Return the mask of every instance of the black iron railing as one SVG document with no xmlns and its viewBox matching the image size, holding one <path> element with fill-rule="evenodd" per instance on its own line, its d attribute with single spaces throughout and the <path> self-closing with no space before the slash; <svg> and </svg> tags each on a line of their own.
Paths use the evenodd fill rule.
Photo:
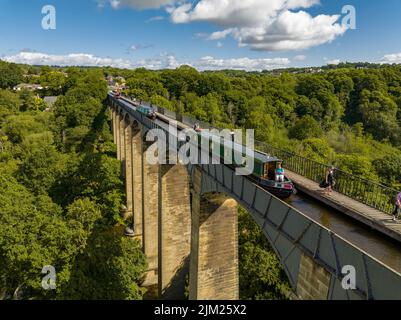
<svg viewBox="0 0 401 320">
<path fill-rule="evenodd" d="M 334 173 L 335 181 L 334 190 L 364 204 L 388 214 L 392 213 L 394 209 L 396 195 L 400 192 L 390 187 L 363 178 L 343 171 L 335 168 Z M 325 179 L 326 173 L 330 166 L 301 156 L 294 153 L 277 148 L 262 142 L 255 141 L 255 149 L 276 156 L 284 161 L 283 166 L 287 169 L 311 180 L 318 183 Z"/>
<path fill-rule="evenodd" d="M 334 190 L 351 198 L 371 207 L 388 214 L 392 213 L 394 209 L 396 195 L 400 192 L 392 188 L 363 178 L 343 171 L 339 169 L 334 170 L 335 183 Z M 304 157 L 296 154 L 267 144 L 263 142 L 255 141 L 255 150 L 269 154 L 283 160 L 283 165 L 286 169 L 311 180 L 318 183 L 325 179 L 326 173 L 330 166 Z M 187 115 L 181 115 L 162 107 L 156 106 L 152 106 L 158 113 L 162 114 L 192 127 L 197 123 L 204 129 L 211 129 L 215 128 L 221 130 L 221 128 L 216 128 L 205 122 L 197 120 Z M 126 97 L 134 101 L 134 97 Z M 146 102 L 139 101 L 140 105 Z"/>
</svg>

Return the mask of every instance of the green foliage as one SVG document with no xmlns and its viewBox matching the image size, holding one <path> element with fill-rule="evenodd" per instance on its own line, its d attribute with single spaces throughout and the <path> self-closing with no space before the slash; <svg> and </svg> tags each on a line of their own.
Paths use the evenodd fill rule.
<svg viewBox="0 0 401 320">
<path fill-rule="evenodd" d="M 345 109 L 350 100 L 350 93 L 353 91 L 354 87 L 354 83 L 352 78 L 348 76 L 346 72 L 343 70 L 335 70 L 337 71 L 332 71 L 328 73 L 327 78 L 333 85 L 334 87 L 334 91 L 343 107 Z"/>
<path fill-rule="evenodd" d="M 377 181 L 378 179 L 376 172 L 370 160 L 364 156 L 359 155 L 355 154 L 349 155 L 340 155 L 337 157 L 338 161 L 338 165 L 343 171 L 351 173 L 355 175 L 365 177 L 370 180 Z"/>
<path fill-rule="evenodd" d="M 210 93 L 207 95 L 199 98 L 195 103 L 195 115 L 201 120 L 203 120 L 215 125 L 221 122 L 222 118 L 222 111 L 220 108 L 220 104 L 218 98 L 219 97 L 215 94 Z"/>
<path fill-rule="evenodd" d="M 62 121 L 60 124 L 62 127 L 60 128 L 72 128 L 80 126 L 84 126 L 89 127 L 95 117 L 100 111 L 102 108 L 102 103 L 94 98 L 88 97 L 82 100 L 78 98 L 72 96 L 72 94 L 76 94 L 78 92 L 74 90 L 74 92 L 65 97 L 62 97 L 58 99 L 54 106 L 54 113 L 57 118 Z"/>
<path fill-rule="evenodd" d="M 22 69 L 18 65 L 0 61 L 0 88 L 4 89 L 11 88 L 18 84 L 22 82 L 23 77 L 23 73 Z"/>
<path fill-rule="evenodd" d="M 38 299 L 51 297 L 52 293 L 45 292 L 41 287 L 41 271 L 44 266 L 49 265 L 55 266 L 60 284 L 68 280 L 69 269 L 75 256 L 85 245 L 85 239 L 81 237 L 83 229 L 72 220 L 68 222 L 61 217 L 61 208 L 52 203 L 48 197 L 44 196 L 36 198 L 31 194 L 11 176 L 0 176 L 0 189 L 4 191 L 0 195 L 0 277 L 2 281 L 2 291 L 0 295 L 4 298 L 34 297 Z"/>
<path fill-rule="evenodd" d="M 330 147 L 327 141 L 327 140 L 320 138 L 311 138 L 303 141 L 302 142 L 303 151 L 303 155 L 310 159 L 320 162 L 325 162 L 329 159 L 333 159 L 335 154 L 334 150 Z"/>
<path fill-rule="evenodd" d="M 302 70 L 283 70 L 275 72 L 251 73 L 239 71 L 200 72 L 187 65 L 174 70 L 150 71 L 145 69 L 121 70 L 110 68 L 75 68 L 28 67 L 0 62 L 0 191 L 0 226 L 0 298 L 9 299 L 13 296 L 34 299 L 141 299 L 144 290 L 140 286 L 147 265 L 139 243 L 122 237 L 120 209 L 124 199 L 124 186 L 121 175 L 121 164 L 115 157 L 115 149 L 109 127 L 109 117 L 103 101 L 108 93 L 104 75 L 122 76 L 127 79 L 127 94 L 180 113 L 190 115 L 219 127 L 255 129 L 257 139 L 321 162 L 334 164 L 345 171 L 398 187 L 401 182 L 401 71 L 400 67 L 360 64 L 344 64 L 322 68 L 324 72 L 317 74 L 302 74 Z M 240 279 L 241 297 L 245 299 L 286 299 L 289 285 L 278 259 L 249 215 L 241 211 L 239 219 L 240 227 Z M 51 112 L 44 112 L 45 105 L 42 99 L 27 91 L 16 94 L 7 89 L 23 81 L 40 83 L 47 88 L 47 94 L 60 95 Z M 58 285 L 56 293 L 44 291 L 40 288 L 41 268 L 49 263 L 57 269 Z"/>
<path fill-rule="evenodd" d="M 66 218 L 71 220 L 75 220 L 81 223 L 85 231 L 91 231 L 96 223 L 101 217 L 101 213 L 96 204 L 92 202 L 88 197 L 83 199 L 78 199 L 71 204 L 67 207 Z"/>
<path fill-rule="evenodd" d="M 62 93 L 63 92 L 63 88 L 66 82 L 66 76 L 64 73 L 52 70 L 47 72 L 42 73 L 39 79 L 40 84 L 45 88 L 46 92 L 50 95 L 58 95 Z"/>
<path fill-rule="evenodd" d="M 131 77 L 127 79 L 127 86 L 132 90 L 140 90 L 145 93 L 147 98 L 158 95 L 163 97 L 168 98 L 168 93 L 161 82 L 161 78 L 158 74 L 146 71 L 140 70 L 136 70 Z M 132 95 L 136 91 L 129 91 L 128 94 Z M 142 97 L 137 97 L 140 98 Z"/>
<path fill-rule="evenodd" d="M 371 91 L 363 89 L 360 94 L 360 98 L 358 107 L 357 112 L 359 112 L 361 122 L 365 124 L 365 128 L 372 130 L 374 128 L 376 129 L 384 127 L 387 123 L 385 122 L 387 117 L 394 119 L 397 111 L 397 105 L 388 97 L 379 91 Z M 380 132 L 375 136 L 381 139 L 386 138 L 386 132 Z M 378 114 L 379 115 L 383 116 L 378 118 Z"/>
<path fill-rule="evenodd" d="M 9 140 L 17 144 L 23 142 L 24 138 L 31 134 L 41 133 L 45 131 L 50 125 L 50 121 L 49 114 L 43 113 L 23 113 L 19 115 L 13 115 L 7 118 L 4 123 L 2 128 L 4 132 L 8 137 Z"/>
<path fill-rule="evenodd" d="M 149 101 L 151 104 L 165 108 L 169 110 L 173 110 L 173 107 L 171 102 L 165 98 L 159 95 L 153 95 L 149 100 Z"/>
<path fill-rule="evenodd" d="M 273 117 L 269 111 L 269 106 L 267 104 L 265 99 L 261 97 L 256 97 L 249 100 L 250 112 L 246 125 L 247 128 L 254 128 L 256 132 L 256 139 L 261 141 L 265 141 L 270 143 L 274 140 L 272 138 L 277 130 Z"/>
<path fill-rule="evenodd" d="M 326 72 L 315 74 L 305 74 L 303 69 L 290 69 L 277 72 L 251 73 L 231 71 L 207 72 L 200 72 L 188 66 L 183 66 L 174 70 L 166 70 L 157 72 L 141 69 L 133 71 L 112 69 L 113 75 L 122 75 L 129 79 L 127 92 L 143 100 L 152 100 L 177 112 L 187 114 L 221 127 L 236 127 L 256 129 L 256 138 L 280 147 L 326 163 L 335 161 L 335 154 L 361 154 L 373 162 L 382 152 L 392 152 L 401 146 L 401 68 L 394 66 L 384 66 L 360 63 L 326 67 L 322 69 Z M 293 140 L 319 139 L 326 146 L 307 143 L 299 144 Z"/>
<path fill-rule="evenodd" d="M 8 116 L 19 112 L 21 104 L 21 102 L 17 94 L 15 94 L 7 90 L 4 90 L 0 89 L 0 126 L 4 119 Z"/>
<path fill-rule="evenodd" d="M 384 184 L 397 185 L 399 188 L 401 184 L 401 153 L 400 152 L 387 155 L 382 158 L 375 160 L 373 163 L 375 169 L 381 177 Z"/>
<path fill-rule="evenodd" d="M 300 97 L 299 104 L 297 108 L 297 113 L 301 116 L 309 115 L 314 117 L 324 128 L 329 129 L 338 124 L 339 121 L 343 114 L 344 110 L 334 92 L 334 85 L 321 76 L 302 76 L 299 80 L 296 90 Z"/>
<path fill-rule="evenodd" d="M 138 285 L 142 280 L 143 275 L 147 268 L 147 264 L 139 242 L 121 237 L 121 231 L 117 230 L 96 230 L 92 236 L 85 251 L 77 257 L 71 275 L 71 281 L 63 287 L 62 299 L 75 300 L 136 300 L 141 299 L 145 291 Z"/>
<path fill-rule="evenodd" d="M 67 75 L 46 66 L 36 72 L 42 74 L 41 80 L 52 93 L 66 93 L 59 98 L 53 112 L 44 111 L 43 100 L 25 90 L 18 95 L 6 90 L 0 90 L 0 191 L 0 299 L 141 299 L 144 291 L 140 286 L 146 266 L 146 260 L 139 244 L 123 237 L 122 229 L 114 226 L 121 221 L 120 210 L 124 193 L 119 161 L 115 159 L 115 147 L 112 143 L 107 109 L 102 103 L 108 91 L 101 70 L 67 69 Z M 41 288 L 42 268 L 47 265 L 55 266 L 57 274 L 57 290 L 47 292 Z"/>
<path fill-rule="evenodd" d="M 239 208 L 239 241 L 240 297 L 242 299 L 273 300 L 277 300 L 286 299 L 288 293 L 290 289 L 288 281 L 280 262 L 264 236 L 260 229 L 245 209 Z"/>
<path fill-rule="evenodd" d="M 26 90 L 22 90 L 19 96 L 21 100 L 21 104 L 20 109 L 22 111 L 43 111 L 45 110 L 47 106 L 43 99 L 40 98 L 30 91 Z"/>
<path fill-rule="evenodd" d="M 188 92 L 196 92 L 197 90 L 198 83 L 201 77 L 198 71 L 188 66 L 182 66 L 176 70 L 166 70 L 161 73 L 160 77 L 161 83 L 168 93 L 173 97 L 177 99 L 184 95 Z"/>
<path fill-rule="evenodd" d="M 37 135 L 35 137 L 29 136 L 30 140 L 35 141 L 41 141 L 38 143 L 33 143 L 26 146 L 23 150 L 21 156 L 21 162 L 18 173 L 18 180 L 32 192 L 36 194 L 46 194 L 60 176 L 64 168 L 62 160 L 63 157 L 58 153 L 55 147 L 52 143 L 51 134 L 47 133 L 43 134 Z"/>
<path fill-rule="evenodd" d="M 323 131 L 320 126 L 318 122 L 312 117 L 308 115 L 306 115 L 297 121 L 294 126 L 290 129 L 289 136 L 290 138 L 294 139 L 303 140 L 313 138 L 319 138 L 323 136 Z"/>
<path fill-rule="evenodd" d="M 52 191 L 56 202 L 64 206 L 69 204 L 79 197 L 87 197 L 97 202 L 102 210 L 103 217 L 110 225 L 120 221 L 120 211 L 121 203 L 124 197 L 123 183 L 120 178 L 121 173 L 120 169 L 121 165 L 118 160 L 103 154 L 97 153 L 89 153 L 77 159 L 70 159 L 64 175 L 58 179 L 58 183 L 54 187 Z"/>
</svg>

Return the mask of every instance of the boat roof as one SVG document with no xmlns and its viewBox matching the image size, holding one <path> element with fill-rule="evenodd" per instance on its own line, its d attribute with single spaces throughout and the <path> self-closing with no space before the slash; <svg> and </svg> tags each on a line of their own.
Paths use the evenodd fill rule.
<svg viewBox="0 0 401 320">
<path fill-rule="evenodd" d="M 276 157 L 270 155 L 266 153 L 248 148 L 245 146 L 238 143 L 234 143 L 234 151 L 241 153 L 244 155 L 257 160 L 264 163 L 275 162 L 281 162 L 282 160 Z M 201 133 L 205 138 L 209 138 L 214 135 L 213 134 L 209 132 L 205 131 L 202 131 Z M 221 139 L 228 140 L 223 137 L 219 138 Z M 230 143 L 229 141 L 230 145 L 233 145 Z"/>
</svg>

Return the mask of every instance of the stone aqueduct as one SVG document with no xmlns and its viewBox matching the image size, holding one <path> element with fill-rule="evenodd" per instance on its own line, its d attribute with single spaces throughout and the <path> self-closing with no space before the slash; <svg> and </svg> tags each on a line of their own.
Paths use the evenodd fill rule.
<svg viewBox="0 0 401 320">
<path fill-rule="evenodd" d="M 111 118 L 114 141 L 117 146 L 117 157 L 122 163 L 122 170 L 126 183 L 126 218 L 133 221 L 134 237 L 140 240 L 149 264 L 144 286 L 156 289 L 158 299 L 183 299 L 187 276 L 189 273 L 189 300 L 226 300 L 239 299 L 238 230 L 238 204 L 248 210 L 267 238 L 280 259 L 294 292 L 293 298 L 308 299 L 401 299 L 401 275 L 390 269 L 361 250 L 293 208 L 274 197 L 246 178 L 236 175 L 235 171 L 224 165 L 213 165 L 151 164 L 144 158 L 150 145 L 145 138 L 148 129 L 161 128 L 152 121 L 132 109 L 132 102 L 117 100 L 110 95 L 107 104 L 111 110 Z M 356 290 L 344 290 L 342 267 L 350 264 L 356 268 Z"/>
<path fill-rule="evenodd" d="M 146 130 L 141 124 L 127 114 L 112 111 L 112 119 L 114 140 L 117 146 L 117 158 L 122 161 L 126 185 L 126 196 L 127 218 L 132 217 L 135 237 L 141 241 L 148 260 L 149 267 L 144 285 L 148 287 L 157 286 L 158 296 L 166 299 L 183 298 L 186 278 L 189 271 L 189 299 L 239 299 L 237 204 L 235 200 L 221 193 L 202 194 L 202 172 L 196 168 L 192 180 L 186 167 L 180 164 L 172 165 L 163 164 L 152 165 L 147 162 L 145 153 L 149 145 L 144 138 Z"/>
</svg>

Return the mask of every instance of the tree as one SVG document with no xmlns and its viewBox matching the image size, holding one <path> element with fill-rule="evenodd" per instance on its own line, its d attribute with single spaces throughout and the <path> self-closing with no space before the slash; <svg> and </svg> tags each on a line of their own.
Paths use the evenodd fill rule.
<svg viewBox="0 0 401 320">
<path fill-rule="evenodd" d="M 327 163 L 331 162 L 334 157 L 335 153 L 333 149 L 331 148 L 326 140 L 322 138 L 311 138 L 302 141 L 302 146 L 304 150 L 303 155 L 308 158 L 320 162 Z"/>
<path fill-rule="evenodd" d="M 49 114 L 43 113 L 31 113 L 33 114 L 25 113 L 19 114 L 8 117 L 3 125 L 3 129 L 4 133 L 8 136 L 9 140 L 17 144 L 22 143 L 25 137 L 29 136 L 31 134 L 37 134 L 42 133 L 46 131 L 50 125 L 49 120 Z"/>
<path fill-rule="evenodd" d="M 380 91 L 370 91 L 366 89 L 363 89 L 360 94 L 356 112 L 356 117 L 354 121 L 363 123 L 365 130 L 373 135 L 378 140 L 390 139 L 394 141 L 398 141 L 398 136 L 400 132 L 400 127 L 397 122 L 397 115 L 398 107 L 396 104 L 387 94 Z"/>
<path fill-rule="evenodd" d="M 317 121 L 312 117 L 308 115 L 306 115 L 297 121 L 294 126 L 290 129 L 289 136 L 291 138 L 301 140 L 313 138 L 319 138 L 323 136 L 323 131 L 321 127 Z"/>
<path fill-rule="evenodd" d="M 140 286 L 143 273 L 146 269 L 146 260 L 139 244 L 122 237 L 120 210 L 124 193 L 119 161 L 114 158 L 113 150 L 110 146 L 112 139 L 109 126 L 107 108 L 101 104 L 107 92 L 102 73 L 96 70 L 72 70 L 74 79 L 68 83 L 68 88 L 57 104 L 54 113 L 35 110 L 33 94 L 21 91 L 20 97 L 6 90 L 0 90 L 0 100 L 8 113 L 0 124 L 0 139 L 5 148 L 0 154 L 0 248 L 0 299 L 107 299 L 141 299 L 144 291 Z M 48 265 L 54 266 L 57 273 L 57 290 L 45 291 L 41 286 L 42 268 Z M 53 72 L 53 68 L 42 68 L 44 74 Z M 53 135 L 53 131 L 58 139 L 57 150 Z M 100 272 L 92 272 L 95 265 Z M 66 149 L 71 153 L 63 153 Z"/>
<path fill-rule="evenodd" d="M 161 73 L 160 77 L 161 82 L 164 88 L 166 88 L 171 97 L 178 99 L 187 93 L 192 92 L 196 92 L 198 96 L 203 95 L 199 93 L 204 89 L 200 87 L 199 83 L 202 77 L 197 70 L 191 67 L 187 66 L 182 66 L 174 70 L 166 70 Z"/>
<path fill-rule="evenodd" d="M 97 230 L 92 237 L 86 250 L 77 258 L 74 268 L 71 272 L 71 281 L 62 288 L 63 295 L 63 299 L 84 300 L 136 300 L 141 299 L 145 289 L 140 287 L 143 280 L 143 275 L 147 267 L 145 256 L 138 241 L 133 241 L 127 238 L 121 237 L 121 232 L 115 229 L 111 230 Z"/>
<path fill-rule="evenodd" d="M 51 298 L 60 293 L 60 288 L 55 292 L 44 291 L 41 285 L 42 276 L 41 271 L 44 266 L 51 265 L 56 268 L 57 276 L 57 285 L 61 286 L 68 281 L 71 265 L 75 256 L 85 245 L 86 241 L 81 224 L 73 220 L 67 221 L 61 217 L 61 208 L 53 203 L 47 196 L 41 196 L 36 198 L 30 193 L 11 176 L 0 176 L 0 189 L 3 190 L 0 194 L 0 278 L 1 283 L 0 298 L 10 299 L 14 297 L 15 299 L 32 298 L 36 299 Z"/>
<path fill-rule="evenodd" d="M 203 96 L 207 95 L 211 93 L 215 93 L 220 96 L 224 94 L 228 90 L 230 90 L 231 86 L 228 78 L 221 74 L 215 73 L 202 73 L 197 78 L 194 74 L 193 83 L 189 89 L 196 87 L 195 91 L 199 96 Z"/>
<path fill-rule="evenodd" d="M 387 185 L 401 185 L 401 153 L 394 153 L 385 156 L 382 158 L 378 159 L 373 162 L 373 165 L 380 177 L 382 182 Z"/>
<path fill-rule="evenodd" d="M 74 220 L 80 222 L 83 227 L 85 231 L 89 232 L 93 229 L 95 224 L 101 217 L 101 213 L 97 205 L 88 198 L 82 199 L 77 199 L 70 205 L 67 208 L 66 218 L 70 220 Z"/>
<path fill-rule="evenodd" d="M 46 72 L 42 74 L 39 79 L 40 84 L 45 88 L 49 95 L 58 95 L 62 93 L 63 92 L 63 88 L 66 82 L 66 76 L 63 72 L 53 71 Z"/>
<path fill-rule="evenodd" d="M 272 141 L 272 137 L 276 130 L 273 118 L 268 111 L 268 107 L 264 98 L 260 97 L 255 97 L 250 100 L 249 103 L 251 110 L 246 127 L 256 130 L 256 139 L 258 140 L 270 142 Z"/>
<path fill-rule="evenodd" d="M 135 72 L 133 76 L 127 79 L 126 84 L 131 90 L 140 90 L 146 93 L 147 97 L 151 97 L 155 95 L 161 96 L 165 98 L 169 98 L 168 91 L 164 87 L 160 77 L 158 74 L 153 73 L 146 71 L 142 71 L 138 72 Z M 131 94 L 136 91 L 129 91 Z"/>
<path fill-rule="evenodd" d="M 43 99 L 40 98 L 30 91 L 26 90 L 22 90 L 20 94 L 19 95 L 21 102 L 20 110 L 24 112 L 25 111 L 44 111 L 46 108 L 46 104 Z"/>
<path fill-rule="evenodd" d="M 378 179 L 377 174 L 373 166 L 371 161 L 366 157 L 361 155 L 353 154 L 348 155 L 340 155 L 337 157 L 338 165 L 343 171 L 359 176 L 360 176 L 373 181 L 377 181 Z"/>
<path fill-rule="evenodd" d="M 240 275 L 239 279 L 240 285 L 240 298 L 245 300 L 249 299 L 266 300 L 279 300 L 286 299 L 287 294 L 290 290 L 289 283 L 279 260 L 270 246 L 260 229 L 245 209 L 239 208 L 239 263 Z"/>
<path fill-rule="evenodd" d="M 121 221 L 120 210 L 121 204 L 124 197 L 124 186 L 121 177 L 121 165 L 119 161 L 106 155 L 98 153 L 88 153 L 77 159 L 73 159 L 66 165 L 67 169 L 64 173 L 58 180 L 51 191 L 55 201 L 63 206 L 67 206 L 79 198 L 86 197 L 96 202 L 99 206 L 102 212 L 102 216 L 106 224 L 114 225 L 116 223 Z"/>
<path fill-rule="evenodd" d="M 321 76 L 301 76 L 296 89 L 297 93 L 303 98 L 299 100 L 301 104 L 297 107 L 298 115 L 302 116 L 307 115 L 313 116 L 317 121 L 321 123 L 324 129 L 329 129 L 338 126 L 340 118 L 343 116 L 344 108 L 340 103 L 337 97 L 334 93 L 334 86 L 328 81 Z M 309 101 L 303 97 L 306 97 L 310 99 Z"/>
<path fill-rule="evenodd" d="M 149 100 L 150 103 L 157 106 L 163 107 L 169 110 L 173 110 L 173 107 L 171 102 L 165 98 L 161 96 L 157 95 L 153 95 Z"/>
<path fill-rule="evenodd" d="M 21 100 L 19 99 L 18 95 L 11 92 L 7 90 L 4 90 L 0 89 L 0 125 L 8 115 L 10 115 L 18 113 L 20 109 L 21 104 Z"/>
<path fill-rule="evenodd" d="M 63 158 L 57 151 L 53 144 L 51 133 L 47 132 L 47 133 L 36 135 L 33 141 L 41 141 L 41 143 L 25 144 L 25 147 L 21 156 L 21 163 L 18 172 L 18 180 L 32 192 L 36 194 L 47 194 L 57 180 L 61 175 L 65 167 L 64 166 Z"/>
<path fill-rule="evenodd" d="M 0 88 L 4 89 L 11 88 L 18 84 L 22 82 L 23 77 L 23 73 L 21 68 L 17 65 L 15 64 L 11 64 L 6 62 L 0 61 Z"/>
<path fill-rule="evenodd" d="M 337 96 L 344 109 L 346 108 L 348 103 L 350 100 L 350 95 L 354 89 L 354 83 L 352 78 L 348 76 L 346 72 L 342 70 L 335 70 L 337 71 L 332 71 L 328 73 L 327 77 L 328 81 L 333 84 L 335 93 Z"/>
<path fill-rule="evenodd" d="M 233 89 L 226 92 L 223 98 L 226 105 L 232 104 L 233 107 L 232 116 L 236 121 L 235 125 L 243 126 L 249 118 L 249 102 L 247 96 L 246 98 L 246 93 L 242 92 L 243 91 Z"/>
</svg>

